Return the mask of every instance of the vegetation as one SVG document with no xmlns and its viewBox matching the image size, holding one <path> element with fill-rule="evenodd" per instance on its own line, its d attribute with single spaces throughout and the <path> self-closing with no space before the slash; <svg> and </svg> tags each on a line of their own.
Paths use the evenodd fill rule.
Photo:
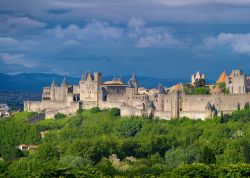
<svg viewBox="0 0 250 178">
<path fill-rule="evenodd" d="M 43 120 L 31 125 L 29 124 L 28 119 L 33 113 L 21 112 L 9 119 L 0 120 L 0 177 L 112 177 L 222 177 L 250 177 L 250 111 L 248 103 L 244 110 L 236 111 L 230 115 L 217 116 L 211 119 L 205 121 L 183 118 L 169 121 L 137 117 L 131 118 L 120 118 L 118 109 L 113 109 L 102 111 L 97 108 L 89 110 L 79 110 L 75 116 L 62 116 L 58 119 L 50 120 Z M 23 151 L 17 149 L 17 145 L 22 144 L 35 144 L 39 146 L 36 150 Z M 40 139 L 40 131 L 47 131 L 45 138 Z"/>
<path fill-rule="evenodd" d="M 205 79 L 201 79 L 203 78 L 196 80 L 195 80 L 194 84 L 196 88 L 205 87 Z"/>
<path fill-rule="evenodd" d="M 187 86 L 184 86 L 184 91 L 186 95 L 206 95 L 210 94 L 210 90 L 209 87 L 204 87 L 206 86 L 200 87 L 194 87 L 189 85 L 185 85 Z"/>
<path fill-rule="evenodd" d="M 228 94 L 229 94 L 229 90 L 226 86 L 226 83 L 224 82 L 216 84 L 221 88 L 223 93 Z"/>
</svg>

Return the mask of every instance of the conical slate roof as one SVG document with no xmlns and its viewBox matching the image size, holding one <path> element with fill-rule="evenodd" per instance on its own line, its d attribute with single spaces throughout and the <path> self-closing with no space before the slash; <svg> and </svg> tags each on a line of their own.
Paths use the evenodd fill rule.
<svg viewBox="0 0 250 178">
<path fill-rule="evenodd" d="M 151 101 L 148 106 L 148 108 L 156 109 L 155 108 L 157 107 L 155 107 L 153 102 Z"/>
<path fill-rule="evenodd" d="M 163 85 L 160 84 L 158 88 L 159 92 L 159 94 L 166 94 L 166 92 L 163 86 Z"/>
<path fill-rule="evenodd" d="M 128 86 L 126 87 L 130 88 L 134 88 L 134 87 L 131 80 L 128 81 Z"/>
<path fill-rule="evenodd" d="M 208 102 L 205 108 L 205 110 L 213 110 L 213 107 L 210 102 Z"/>
<path fill-rule="evenodd" d="M 56 85 L 55 80 L 53 78 L 51 85 L 51 87 L 55 87 Z"/>
<path fill-rule="evenodd" d="M 81 81 L 84 81 L 86 77 L 85 78 L 85 74 L 82 74 L 81 79 Z"/>
<path fill-rule="evenodd" d="M 62 82 L 62 85 L 67 85 L 67 81 L 65 76 Z"/>
<path fill-rule="evenodd" d="M 137 81 L 137 78 L 134 72 L 133 73 L 130 80 L 133 81 Z"/>
</svg>

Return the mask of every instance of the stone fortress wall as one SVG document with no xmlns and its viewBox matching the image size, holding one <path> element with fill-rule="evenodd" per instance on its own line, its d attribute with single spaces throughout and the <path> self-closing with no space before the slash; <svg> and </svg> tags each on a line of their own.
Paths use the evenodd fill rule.
<svg viewBox="0 0 250 178">
<path fill-rule="evenodd" d="M 24 110 L 26 111 L 45 112 L 47 118 L 52 118 L 56 113 L 73 114 L 79 109 L 89 109 L 94 107 L 98 107 L 102 109 L 113 108 L 115 107 L 121 109 L 121 116 L 138 116 L 157 117 L 160 119 L 167 119 L 183 117 L 188 117 L 194 119 L 205 119 L 211 117 L 216 113 L 224 113 L 225 114 L 233 112 L 235 110 L 244 108 L 245 104 L 250 101 L 250 77 L 245 75 L 241 70 L 233 70 L 229 77 L 224 71 L 216 83 L 225 83 L 229 93 L 225 94 L 221 92 L 217 85 L 214 86 L 213 93 L 206 95 L 186 95 L 182 84 L 178 84 L 169 88 L 167 88 L 161 85 L 156 89 L 147 90 L 142 88 L 138 89 L 138 81 L 134 73 L 126 85 L 120 78 L 115 78 L 111 81 L 102 81 L 102 73 L 96 71 L 92 76 L 90 72 L 86 72 L 81 78 L 78 85 L 69 85 L 65 78 L 60 86 L 57 86 L 53 80 L 51 86 L 43 87 L 42 101 L 24 101 Z M 205 81 L 205 75 L 198 72 L 191 76 L 191 85 L 194 85 L 195 82 L 202 79 Z"/>
</svg>

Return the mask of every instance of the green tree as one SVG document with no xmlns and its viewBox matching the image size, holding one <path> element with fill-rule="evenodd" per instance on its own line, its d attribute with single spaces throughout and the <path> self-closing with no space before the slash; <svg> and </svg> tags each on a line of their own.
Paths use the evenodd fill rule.
<svg viewBox="0 0 250 178">
<path fill-rule="evenodd" d="M 10 145 L 5 145 L 1 147 L 1 154 L 4 160 L 7 161 L 13 161 L 18 159 L 23 156 L 23 155 L 22 151 L 17 148 L 17 147 Z"/>
<path fill-rule="evenodd" d="M 203 163 L 207 164 L 211 164 L 215 163 L 216 159 L 215 155 L 212 149 L 211 149 L 207 146 L 206 146 L 202 149 L 201 154 L 200 161 Z"/>
<path fill-rule="evenodd" d="M 66 115 L 61 113 L 56 113 L 54 117 L 56 119 L 61 119 L 65 117 L 66 117 Z"/>
<path fill-rule="evenodd" d="M 111 116 L 120 116 L 120 109 L 116 108 L 111 108 L 109 112 L 110 112 Z"/>
<path fill-rule="evenodd" d="M 60 154 L 57 148 L 53 143 L 45 142 L 43 144 L 38 147 L 38 149 L 35 154 L 36 159 L 47 161 L 55 159 L 56 160 L 58 160 L 60 155 Z"/>
<path fill-rule="evenodd" d="M 140 120 L 134 119 L 124 119 L 121 123 L 117 130 L 118 136 L 125 137 L 132 137 L 136 135 L 140 130 L 142 128 L 142 124 Z"/>
</svg>

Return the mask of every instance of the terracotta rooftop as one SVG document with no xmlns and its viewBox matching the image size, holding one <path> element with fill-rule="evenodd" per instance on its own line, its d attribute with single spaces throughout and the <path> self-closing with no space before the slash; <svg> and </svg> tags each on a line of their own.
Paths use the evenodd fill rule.
<svg viewBox="0 0 250 178">
<path fill-rule="evenodd" d="M 217 79 L 217 83 L 221 83 L 226 82 L 226 80 L 228 77 L 225 71 L 220 75 L 220 76 L 218 80 Z"/>
<path fill-rule="evenodd" d="M 183 84 L 180 83 L 175 85 L 171 88 L 171 91 L 183 91 Z"/>
<path fill-rule="evenodd" d="M 211 91 L 211 93 L 215 94 L 218 93 L 222 93 L 224 91 L 217 85 L 216 84 L 215 89 L 214 87 Z"/>
<path fill-rule="evenodd" d="M 107 81 L 102 84 L 104 85 L 125 85 L 125 83 L 122 83 L 124 82 L 117 80 L 119 81 Z"/>
</svg>

